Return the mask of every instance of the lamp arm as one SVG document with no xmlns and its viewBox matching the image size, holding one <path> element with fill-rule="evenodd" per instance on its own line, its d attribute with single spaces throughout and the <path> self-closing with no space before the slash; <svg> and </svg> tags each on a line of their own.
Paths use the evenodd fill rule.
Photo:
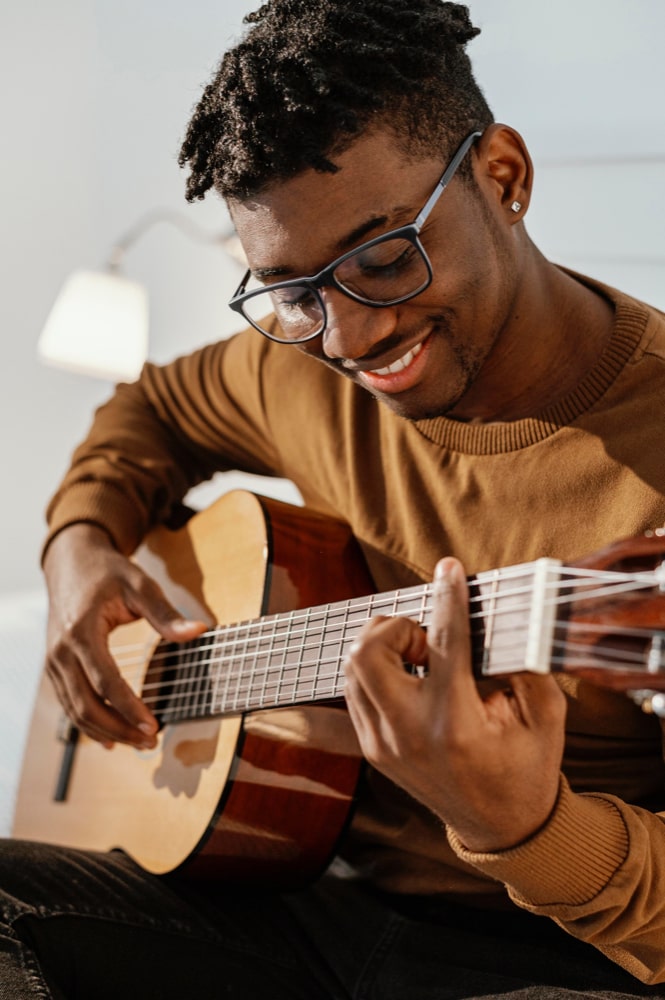
<svg viewBox="0 0 665 1000">
<path fill-rule="evenodd" d="M 128 249 L 138 241 L 145 233 L 158 224 L 164 222 L 173 226 L 194 241 L 202 243 L 218 244 L 229 253 L 234 256 L 238 255 L 234 230 L 230 228 L 227 232 L 213 233 L 202 228 L 181 213 L 168 209 L 155 209 L 143 215 L 115 244 L 110 252 L 107 262 L 107 268 L 114 273 L 118 271 L 121 261 Z"/>
</svg>

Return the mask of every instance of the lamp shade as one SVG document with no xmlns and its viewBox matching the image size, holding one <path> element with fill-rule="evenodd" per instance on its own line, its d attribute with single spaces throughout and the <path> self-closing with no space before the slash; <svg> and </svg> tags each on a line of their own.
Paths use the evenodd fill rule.
<svg viewBox="0 0 665 1000">
<path fill-rule="evenodd" d="M 136 379 L 147 356 L 148 342 L 148 298 L 143 286 L 116 273 L 79 270 L 70 275 L 53 305 L 38 343 L 38 354 L 45 363 L 114 381 Z"/>
</svg>

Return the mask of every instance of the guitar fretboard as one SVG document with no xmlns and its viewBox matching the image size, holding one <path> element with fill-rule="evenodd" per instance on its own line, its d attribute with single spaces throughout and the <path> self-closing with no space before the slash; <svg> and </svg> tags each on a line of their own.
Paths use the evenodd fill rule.
<svg viewBox="0 0 665 1000">
<path fill-rule="evenodd" d="M 160 691 L 156 711 L 163 722 L 236 714 L 248 710 L 337 700 L 343 697 L 345 657 L 363 627 L 376 615 L 410 617 L 427 628 L 431 618 L 433 585 L 425 585 L 278 614 L 215 629 L 183 645 L 160 643 L 150 665 L 144 695 Z M 544 609 L 554 604 L 546 597 L 559 583 L 559 564 L 549 559 L 481 574 L 470 580 L 472 606 L 470 620 L 475 673 L 485 676 L 522 668 L 538 670 L 548 669 L 552 624 Z"/>
</svg>

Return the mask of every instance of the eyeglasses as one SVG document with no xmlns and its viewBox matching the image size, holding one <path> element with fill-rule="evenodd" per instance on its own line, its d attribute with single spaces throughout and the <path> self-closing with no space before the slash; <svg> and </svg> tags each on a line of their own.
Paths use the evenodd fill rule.
<svg viewBox="0 0 665 1000">
<path fill-rule="evenodd" d="M 274 341 L 288 343 L 301 343 L 318 337 L 326 328 L 327 314 L 324 300 L 319 290 L 324 287 L 333 287 L 363 305 L 378 308 L 400 304 L 418 295 L 430 285 L 433 275 L 431 263 L 419 238 L 423 226 L 469 150 L 482 133 L 476 130 L 465 138 L 453 156 L 431 195 L 413 223 L 390 231 L 368 241 L 339 257 L 317 274 L 279 282 L 267 286 L 262 284 L 247 271 L 229 304 L 230 308 L 239 313 L 262 334 Z M 273 312 L 280 326 L 274 325 Z"/>
</svg>

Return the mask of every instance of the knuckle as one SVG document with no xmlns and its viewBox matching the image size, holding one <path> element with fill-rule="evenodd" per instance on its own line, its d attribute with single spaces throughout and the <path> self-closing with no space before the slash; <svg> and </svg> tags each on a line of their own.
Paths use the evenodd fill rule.
<svg viewBox="0 0 665 1000">
<path fill-rule="evenodd" d="M 135 566 L 136 574 L 129 581 L 130 587 L 125 594 L 125 602 L 131 610 L 142 615 L 148 610 L 154 620 L 167 621 L 176 616 L 176 612 L 171 606 L 159 585 L 150 577 Z"/>
<path fill-rule="evenodd" d="M 86 637 L 87 631 L 86 622 L 81 618 L 67 624 L 64 634 L 65 641 L 70 648 L 83 646 L 86 642 Z"/>
<path fill-rule="evenodd" d="M 127 576 L 124 591 L 124 595 L 126 603 L 131 606 L 133 599 L 143 603 L 149 603 L 154 601 L 156 586 L 142 571 L 135 567 L 132 572 Z"/>
<path fill-rule="evenodd" d="M 60 635 L 50 642 L 48 647 L 46 664 L 49 671 L 55 671 L 55 664 L 63 661 L 69 652 L 70 644 L 66 636 Z"/>
<path fill-rule="evenodd" d="M 89 702 L 77 695 L 71 698 L 69 705 L 69 713 L 70 717 L 78 727 L 85 730 L 91 727 L 94 722 L 94 713 Z"/>
<path fill-rule="evenodd" d="M 129 689 L 125 682 L 116 674 L 104 674 L 99 677 L 97 687 L 101 696 L 112 705 L 120 706 L 127 702 L 131 694 Z"/>
</svg>

